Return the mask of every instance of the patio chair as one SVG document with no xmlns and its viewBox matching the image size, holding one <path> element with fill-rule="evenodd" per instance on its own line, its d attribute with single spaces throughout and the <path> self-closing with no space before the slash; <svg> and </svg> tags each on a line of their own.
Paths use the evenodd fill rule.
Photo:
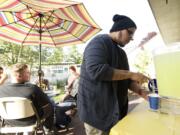
<svg viewBox="0 0 180 135">
<path fill-rule="evenodd" d="M 0 134 L 3 133 L 7 134 L 10 133 L 23 133 L 27 134 L 28 132 L 32 132 L 33 134 L 33 135 L 38 133 L 36 132 L 40 130 L 42 131 L 44 135 L 46 134 L 43 127 L 43 121 L 44 123 L 45 119 L 40 119 L 40 118 L 33 104 L 29 99 L 20 97 L 2 97 L 4 98 L 0 98 L 0 115 L 3 122 L 2 121 L 2 126 L 0 129 Z M 16 126 L 6 125 L 4 121 L 6 120 L 10 120 L 21 119 L 33 116 L 35 115 L 37 119 L 36 123 L 28 126 Z M 42 109 L 47 109 L 48 107 L 48 103 L 47 105 Z"/>
</svg>

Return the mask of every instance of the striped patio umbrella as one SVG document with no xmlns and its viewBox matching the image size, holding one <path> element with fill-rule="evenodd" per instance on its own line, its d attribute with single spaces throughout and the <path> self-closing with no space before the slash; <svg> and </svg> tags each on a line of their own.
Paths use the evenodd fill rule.
<svg viewBox="0 0 180 135">
<path fill-rule="evenodd" d="M 73 45 L 77 44 L 84 43 L 93 36 L 101 30 L 99 26 L 95 22 L 89 14 L 82 3 L 77 2 L 68 0 L 0 0 L 0 39 L 22 45 L 22 46 L 27 45 L 38 45 L 40 53 L 39 62 L 40 62 L 39 71 L 41 71 L 41 46 L 60 46 Z"/>
</svg>

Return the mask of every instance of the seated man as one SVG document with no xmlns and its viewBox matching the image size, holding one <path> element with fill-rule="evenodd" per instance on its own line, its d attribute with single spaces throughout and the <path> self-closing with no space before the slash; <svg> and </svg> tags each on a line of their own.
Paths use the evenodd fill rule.
<svg viewBox="0 0 180 135">
<path fill-rule="evenodd" d="M 45 122 L 44 126 L 49 129 L 52 129 L 54 122 L 54 114 L 57 114 L 56 115 L 56 119 L 61 117 L 59 112 L 64 111 L 59 107 L 54 106 L 54 105 L 48 97 L 38 86 L 28 83 L 30 79 L 30 72 L 27 65 L 25 64 L 17 64 L 13 66 L 11 74 L 11 83 L 7 83 L 1 86 L 0 87 L 0 98 L 3 97 L 24 97 L 30 99 L 33 103 L 37 110 L 40 116 L 41 117 L 42 117 L 44 113 L 49 113 L 49 114 Z M 29 118 L 13 120 L 9 121 L 10 120 L 6 121 L 5 122 L 13 126 L 14 125 L 18 126 L 18 125 L 22 126 L 23 125 L 29 125 L 36 122 L 35 116 L 33 117 L 29 117 Z M 44 112 L 40 109 L 41 107 L 49 103 L 50 104 L 50 108 L 49 112 Z M 57 125 L 62 123 L 54 123 L 57 124 Z M 57 119 L 56 122 L 59 122 Z M 54 112 L 54 110 L 56 110 L 55 113 Z"/>
</svg>

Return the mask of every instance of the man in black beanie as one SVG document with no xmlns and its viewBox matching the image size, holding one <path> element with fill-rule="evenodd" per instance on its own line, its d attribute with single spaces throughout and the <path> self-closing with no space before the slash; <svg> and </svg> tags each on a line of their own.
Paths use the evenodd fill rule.
<svg viewBox="0 0 180 135">
<path fill-rule="evenodd" d="M 80 81 L 79 85 L 78 98 L 77 102 L 79 115 L 80 118 L 84 123 L 87 135 L 108 135 L 111 128 L 114 125 L 127 114 L 128 106 L 128 89 L 132 90 L 133 92 L 137 93 L 144 98 L 147 99 L 148 92 L 141 85 L 142 83 L 147 82 L 149 78 L 141 73 L 137 73 L 129 71 L 129 66 L 127 56 L 125 52 L 121 47 L 123 47 L 130 42 L 129 41 L 133 39 L 133 36 L 136 30 L 136 25 L 129 17 L 121 15 L 114 15 L 113 19 L 114 23 L 111 29 L 109 34 L 103 34 L 99 35 L 92 39 L 85 49 L 84 54 L 83 62 L 81 68 Z"/>
</svg>

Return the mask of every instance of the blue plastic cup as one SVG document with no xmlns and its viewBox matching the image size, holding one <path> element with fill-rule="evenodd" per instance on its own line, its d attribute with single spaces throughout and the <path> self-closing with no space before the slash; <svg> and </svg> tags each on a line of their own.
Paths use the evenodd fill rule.
<svg viewBox="0 0 180 135">
<path fill-rule="evenodd" d="M 149 94 L 148 96 L 150 109 L 155 111 L 159 109 L 159 100 L 160 98 L 158 94 L 152 93 L 154 94 Z"/>
</svg>

